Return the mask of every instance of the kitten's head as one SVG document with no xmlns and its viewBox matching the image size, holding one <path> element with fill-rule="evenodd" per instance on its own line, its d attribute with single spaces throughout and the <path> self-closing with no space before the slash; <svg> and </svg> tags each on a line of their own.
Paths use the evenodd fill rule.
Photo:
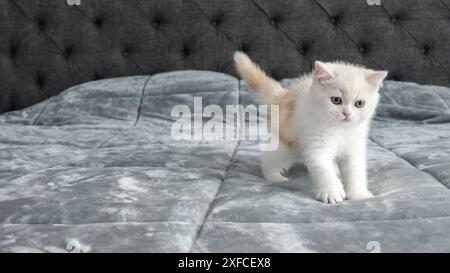
<svg viewBox="0 0 450 273">
<path fill-rule="evenodd" d="M 327 122 L 350 125 L 369 121 L 374 114 L 379 98 L 379 90 L 382 85 L 384 79 L 387 75 L 388 71 L 374 71 L 363 67 L 345 63 L 338 62 L 330 63 L 323 63 L 316 60 L 313 76 L 313 83 L 311 89 L 311 96 L 316 110 L 321 119 Z"/>
</svg>

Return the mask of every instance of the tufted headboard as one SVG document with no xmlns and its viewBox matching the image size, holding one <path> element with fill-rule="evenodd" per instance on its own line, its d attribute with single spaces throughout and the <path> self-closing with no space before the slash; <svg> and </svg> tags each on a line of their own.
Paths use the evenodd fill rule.
<svg viewBox="0 0 450 273">
<path fill-rule="evenodd" d="M 275 78 L 293 77 L 302 72 L 309 71 L 315 59 L 326 61 L 340 59 L 363 64 L 372 68 L 390 70 L 390 79 L 450 86 L 450 0 L 221 0 L 80 0 L 81 6 L 67 4 L 78 0 L 0 0 L 0 112 L 15 110 L 34 104 L 58 93 L 69 86 L 101 78 L 141 74 L 152 74 L 165 71 L 187 69 L 210 70 L 235 74 L 231 59 L 232 53 L 238 49 L 246 52 Z"/>
</svg>

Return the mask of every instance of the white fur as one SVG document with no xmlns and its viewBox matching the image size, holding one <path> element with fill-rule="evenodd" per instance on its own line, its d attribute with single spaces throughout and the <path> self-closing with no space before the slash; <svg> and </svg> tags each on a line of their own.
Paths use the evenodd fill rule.
<svg viewBox="0 0 450 273">
<path fill-rule="evenodd" d="M 261 159 L 261 168 L 264 176 L 267 181 L 272 182 L 279 182 L 288 181 L 288 178 L 282 175 L 282 171 L 287 171 L 293 162 L 293 158 L 291 156 L 290 152 L 286 146 L 281 142 L 278 147 L 275 151 L 271 151 L 265 152 L 263 157 Z"/>
<path fill-rule="evenodd" d="M 301 161 L 306 165 L 311 176 L 317 187 L 317 198 L 323 202 L 332 204 L 340 202 L 346 199 L 364 199 L 374 196 L 368 191 L 366 168 L 366 144 L 370 121 L 375 111 L 379 98 L 379 89 L 387 72 L 383 71 L 374 71 L 350 64 L 340 63 L 326 63 L 316 62 L 314 71 L 311 75 L 307 75 L 297 79 L 287 88 L 287 95 L 296 101 L 296 106 L 292 120 L 288 126 L 280 127 L 280 132 L 295 142 L 294 149 L 290 149 L 282 143 L 276 151 L 264 153 L 261 161 L 261 165 L 264 177 L 269 181 L 281 181 L 288 180 L 281 173 L 294 162 Z M 330 101 L 333 96 L 339 96 L 344 102 L 340 105 L 335 105 Z M 361 109 L 355 106 L 355 100 L 364 100 L 365 104 Z M 351 114 L 346 121 L 344 111 Z"/>
</svg>

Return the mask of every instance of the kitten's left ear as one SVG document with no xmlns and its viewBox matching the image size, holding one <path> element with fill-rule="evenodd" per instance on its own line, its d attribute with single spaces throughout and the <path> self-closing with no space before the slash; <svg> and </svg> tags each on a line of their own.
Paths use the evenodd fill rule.
<svg viewBox="0 0 450 273">
<path fill-rule="evenodd" d="M 366 73 L 366 78 L 369 83 L 379 88 L 383 86 L 383 81 L 386 77 L 388 75 L 388 71 L 370 71 Z"/>
</svg>

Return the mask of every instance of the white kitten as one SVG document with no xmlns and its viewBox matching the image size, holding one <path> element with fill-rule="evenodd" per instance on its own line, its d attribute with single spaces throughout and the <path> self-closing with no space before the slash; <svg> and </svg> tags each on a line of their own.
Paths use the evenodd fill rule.
<svg viewBox="0 0 450 273">
<path fill-rule="evenodd" d="M 311 176 L 317 187 L 317 198 L 323 202 L 333 204 L 348 199 L 362 199 L 372 197 L 367 187 L 366 162 L 366 143 L 370 121 L 375 111 L 379 98 L 379 90 L 384 79 L 387 75 L 387 71 L 374 71 L 360 66 L 339 62 L 329 63 L 315 62 L 314 70 L 311 74 L 303 75 L 292 82 L 288 87 L 284 88 L 276 81 L 268 76 L 242 52 L 236 52 L 234 58 L 238 72 L 246 82 L 249 88 L 260 96 L 265 104 L 279 105 L 280 110 L 279 119 L 279 132 L 272 132 L 274 137 L 278 137 L 280 144 L 277 150 L 264 153 L 261 162 L 262 173 L 267 181 L 284 181 L 288 179 L 282 175 L 282 170 L 287 170 L 294 162 L 301 161 L 306 165 Z"/>
</svg>

